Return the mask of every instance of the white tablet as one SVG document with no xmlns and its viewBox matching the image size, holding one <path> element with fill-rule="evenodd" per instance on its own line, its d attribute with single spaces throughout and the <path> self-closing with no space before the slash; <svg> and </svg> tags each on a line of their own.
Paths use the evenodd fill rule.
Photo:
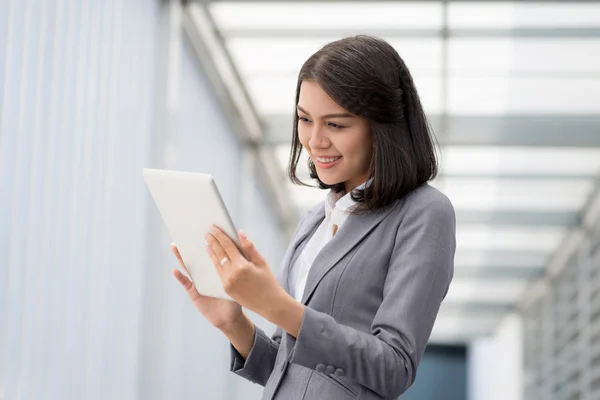
<svg viewBox="0 0 600 400">
<path fill-rule="evenodd" d="M 220 279 L 212 261 L 206 251 L 206 242 L 203 236 L 210 230 L 211 224 L 220 227 L 240 248 L 237 232 L 218 190 L 215 182 L 210 174 L 151 169 L 143 168 L 143 176 L 168 230 L 179 250 L 180 254 L 199 293 L 208 296 L 232 300 L 224 291 Z"/>
</svg>

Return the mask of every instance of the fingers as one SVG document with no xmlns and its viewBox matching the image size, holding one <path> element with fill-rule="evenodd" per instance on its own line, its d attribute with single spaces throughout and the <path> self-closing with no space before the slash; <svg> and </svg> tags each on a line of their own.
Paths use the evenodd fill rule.
<svg viewBox="0 0 600 400">
<path fill-rule="evenodd" d="M 221 256 L 218 256 L 217 254 L 209 244 L 206 248 L 207 252 L 209 255 L 220 277 L 222 282 L 223 282 L 225 278 L 225 274 L 224 267 L 225 266 L 221 265 L 221 261 L 225 255 Z"/>
<path fill-rule="evenodd" d="M 171 250 L 183 268 L 184 264 L 179 252 L 179 251 L 175 243 L 172 243 L 171 246 Z"/>
<path fill-rule="evenodd" d="M 220 262 L 223 258 L 228 257 L 231 261 L 231 258 L 226 252 L 222 245 L 220 243 L 212 234 L 209 233 L 205 235 L 205 239 L 208 244 L 207 249 L 211 249 L 215 256 L 215 258 L 218 262 L 219 266 L 221 266 Z M 210 256 L 210 251 L 209 254 Z"/>
<path fill-rule="evenodd" d="M 177 269 L 173 269 L 173 274 L 178 281 L 186 290 L 187 292 L 193 285 L 193 284 L 189 278 L 187 277 Z"/>
<path fill-rule="evenodd" d="M 178 281 L 184 288 L 190 300 L 194 302 L 202 296 L 198 292 L 190 279 L 183 274 L 178 269 L 174 269 L 173 274 Z"/>
<path fill-rule="evenodd" d="M 218 243 L 222 249 L 223 255 L 219 254 L 219 249 L 214 246 L 209 241 L 209 243 L 221 258 L 227 256 L 231 260 L 235 262 L 240 261 L 243 257 L 235 244 L 223 231 L 218 228 L 214 226 L 211 229 L 210 234 Z"/>
<path fill-rule="evenodd" d="M 171 246 L 171 250 L 177 259 L 181 267 L 185 270 L 189 277 L 189 275 L 190 275 L 188 270 L 184 263 L 177 247 L 175 243 L 172 243 Z"/>
<path fill-rule="evenodd" d="M 241 246 L 248 259 L 258 266 L 266 265 L 266 261 L 262 255 L 258 251 L 252 242 L 248 238 L 244 231 L 240 230 L 238 234 L 240 239 Z"/>
</svg>

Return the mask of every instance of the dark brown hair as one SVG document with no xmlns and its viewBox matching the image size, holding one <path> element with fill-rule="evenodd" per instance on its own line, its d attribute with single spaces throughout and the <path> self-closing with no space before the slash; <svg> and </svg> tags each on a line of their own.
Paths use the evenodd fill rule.
<svg viewBox="0 0 600 400">
<path fill-rule="evenodd" d="M 411 75 L 407 67 L 394 48 L 385 41 L 376 37 L 360 35 L 331 42 L 312 55 L 303 65 L 299 74 L 296 91 L 295 104 L 298 105 L 301 83 L 306 80 L 314 80 L 338 104 L 350 113 L 368 120 L 372 137 L 372 152 L 368 175 L 372 181 L 364 190 L 353 190 L 351 197 L 360 204 L 352 211 L 357 214 L 386 207 L 436 176 L 437 164 L 433 134 L 428 123 Z M 296 184 L 307 185 L 295 175 L 302 148 L 298 135 L 298 116 L 294 113 L 293 136 L 288 171 L 289 178 Z M 341 192 L 345 190 L 344 182 L 328 186 L 319 179 L 314 165 L 309 158 L 310 177 L 316 179 L 320 188 Z"/>
</svg>

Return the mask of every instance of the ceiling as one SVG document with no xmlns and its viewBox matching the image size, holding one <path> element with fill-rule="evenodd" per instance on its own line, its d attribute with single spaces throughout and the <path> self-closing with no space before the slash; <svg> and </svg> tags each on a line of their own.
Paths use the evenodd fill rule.
<svg viewBox="0 0 600 400">
<path fill-rule="evenodd" d="M 405 60 L 412 73 L 426 111 L 440 143 L 440 176 L 431 183 L 449 196 L 455 207 L 458 220 L 455 278 L 434 329 L 433 341 L 463 341 L 493 331 L 501 317 L 513 308 L 531 282 L 541 274 L 574 229 L 580 225 L 582 213 L 595 188 L 600 167 L 600 3 L 596 2 L 388 1 L 379 2 L 223 1 L 194 3 L 190 7 L 205 7 L 217 30 L 223 47 L 264 130 L 259 143 L 272 149 L 283 178 L 289 152 L 295 84 L 301 64 L 324 43 L 346 36 L 361 33 L 374 34 L 388 40 Z M 298 210 L 308 209 L 325 196 L 323 191 L 289 185 L 289 192 Z"/>
</svg>

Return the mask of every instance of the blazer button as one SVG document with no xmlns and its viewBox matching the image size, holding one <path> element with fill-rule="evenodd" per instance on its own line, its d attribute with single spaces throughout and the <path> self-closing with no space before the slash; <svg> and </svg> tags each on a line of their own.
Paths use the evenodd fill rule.
<svg viewBox="0 0 600 400">
<path fill-rule="evenodd" d="M 345 375 L 345 371 L 342 369 L 339 368 L 335 370 L 334 375 L 338 377 L 344 377 Z"/>
<path fill-rule="evenodd" d="M 334 373 L 335 368 L 332 366 L 327 366 L 325 370 L 325 373 L 329 375 Z"/>
<path fill-rule="evenodd" d="M 319 372 L 324 372 L 325 370 L 325 365 L 323 364 L 318 364 L 316 367 L 316 371 Z"/>
</svg>

